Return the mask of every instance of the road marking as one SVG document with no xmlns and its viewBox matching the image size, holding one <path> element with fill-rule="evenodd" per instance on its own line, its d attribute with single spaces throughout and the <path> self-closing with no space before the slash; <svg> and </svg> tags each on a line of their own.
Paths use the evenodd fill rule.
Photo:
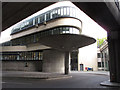
<svg viewBox="0 0 120 90">
<path fill-rule="evenodd" d="M 0 82 L 3 83 L 7 83 L 5 82 Z"/>
<path fill-rule="evenodd" d="M 56 80 L 60 79 L 71 78 L 73 76 L 68 76 L 70 77 L 63 77 L 53 78 L 49 78 L 45 80 Z"/>
<path fill-rule="evenodd" d="M 5 83 L 16 84 L 33 84 L 31 83 L 25 83 L 13 82 L 3 82 L 1 83 Z"/>
</svg>

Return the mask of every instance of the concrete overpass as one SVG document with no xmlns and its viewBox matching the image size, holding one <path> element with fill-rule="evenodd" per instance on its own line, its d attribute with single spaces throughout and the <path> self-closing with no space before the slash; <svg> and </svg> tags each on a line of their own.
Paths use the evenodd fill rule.
<svg viewBox="0 0 120 90">
<path fill-rule="evenodd" d="M 106 30 L 107 30 L 108 34 L 108 42 L 110 63 L 110 81 L 113 82 L 118 82 L 120 83 L 120 64 L 120 46 L 119 42 L 120 38 L 119 36 L 120 32 L 120 8 L 119 4 L 115 2 L 114 1 L 112 2 L 75 2 L 73 3 L 77 6 L 93 19 L 95 21 L 100 25 Z M 6 2 L 2 4 L 3 10 L 3 15 L 2 15 L 3 20 L 2 24 L 3 22 L 2 30 L 4 30 L 14 24 L 30 15 L 43 8 L 55 2 L 49 2 L 31 3 L 30 2 L 18 3 Z"/>
</svg>

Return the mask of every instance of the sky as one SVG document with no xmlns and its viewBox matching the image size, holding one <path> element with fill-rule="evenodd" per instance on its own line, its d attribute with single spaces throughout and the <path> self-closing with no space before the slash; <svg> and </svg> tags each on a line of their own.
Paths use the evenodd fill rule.
<svg viewBox="0 0 120 90">
<path fill-rule="evenodd" d="M 83 24 L 82 30 L 82 34 L 90 36 L 97 39 L 98 38 L 102 38 L 107 37 L 107 32 L 93 20 L 87 15 L 82 11 L 80 9 L 80 18 Z M 4 31 L 2 33 L 1 31 L 0 43 L 8 41 L 11 39 L 10 32 L 11 34 L 12 27 L 14 27 L 14 25 Z M 25 20 L 35 16 L 39 14 L 39 10 L 38 12 L 33 15 L 32 15 L 25 19 Z M 67 2 L 66 2 L 67 4 L 69 3 Z"/>
</svg>

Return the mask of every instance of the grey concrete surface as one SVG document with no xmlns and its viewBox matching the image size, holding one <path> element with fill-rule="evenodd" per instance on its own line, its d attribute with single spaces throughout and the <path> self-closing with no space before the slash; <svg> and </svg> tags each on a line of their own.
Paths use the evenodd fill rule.
<svg viewBox="0 0 120 90">
<path fill-rule="evenodd" d="M 108 81 L 101 82 L 100 85 L 107 86 L 116 87 L 120 87 L 120 83 L 112 82 L 109 81 L 111 80 L 106 80 Z"/>
<path fill-rule="evenodd" d="M 4 60 L 2 62 L 2 70 L 5 71 L 42 71 L 42 61 L 38 60 L 35 61 L 31 60 L 15 60 L 17 61 L 13 60 L 6 60 L 8 61 Z M 26 64 L 27 62 L 27 66 L 26 68 Z"/>
<path fill-rule="evenodd" d="M 60 74 L 56 73 L 48 73 L 32 72 L 13 72 L 15 71 L 11 72 L 9 70 L 9 72 L 3 72 L 4 78 L 3 76 L 2 87 L 5 88 L 96 88 L 95 90 L 99 88 L 106 89 L 106 88 L 110 90 L 114 90 L 114 89 L 115 88 L 115 90 L 118 90 L 120 89 L 119 87 L 114 87 L 101 86 L 100 84 L 101 82 L 109 80 L 109 75 L 106 74 L 109 72 L 101 72 L 101 75 L 99 71 L 98 73 L 96 72 L 91 73 L 89 72 L 72 72 L 68 75 L 73 77 L 66 78 L 62 78 L 56 79 L 52 78 L 48 79 L 30 78 L 17 78 L 18 77 L 16 76 L 21 75 L 21 77 L 25 75 L 25 74 L 31 76 L 29 75 L 33 76 L 32 75 L 38 76 L 43 75 L 43 76 L 48 75 L 48 76 L 53 75 L 57 75 L 58 78 Z M 7 78 L 9 77 L 5 77 L 5 75 L 9 75 L 10 77 L 10 72 L 12 77 Z M 19 74 L 15 76 L 17 77 L 16 78 L 14 77 L 12 75 L 16 73 L 17 74 Z M 61 74 L 64 76 L 66 75 Z"/>
<path fill-rule="evenodd" d="M 50 50 L 44 50 L 43 53 L 43 64 L 42 69 L 43 67 L 43 72 L 51 72 L 64 73 L 64 57 L 65 59 L 64 55 L 65 57 L 64 52 L 63 52 L 56 50 L 52 49 Z"/>
<path fill-rule="evenodd" d="M 55 79 L 68 78 L 73 77 L 70 75 L 65 75 L 61 73 L 52 73 L 38 72 L 31 72 L 17 71 L 3 71 L 2 73 L 2 77 L 5 78 L 23 78 L 36 79 L 47 79 L 47 80 L 51 79 Z"/>
</svg>

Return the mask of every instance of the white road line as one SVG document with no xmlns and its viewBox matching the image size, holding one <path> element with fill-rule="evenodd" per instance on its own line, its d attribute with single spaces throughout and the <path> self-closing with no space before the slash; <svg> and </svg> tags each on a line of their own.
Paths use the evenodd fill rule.
<svg viewBox="0 0 120 90">
<path fill-rule="evenodd" d="M 13 82 L 3 82 L 1 83 L 5 83 L 16 84 L 33 84 L 31 83 L 25 83 Z"/>
<path fill-rule="evenodd" d="M 48 80 L 55 80 L 62 79 L 71 78 L 73 76 L 68 76 L 70 77 L 63 77 L 53 78 L 45 79 Z"/>
<path fill-rule="evenodd" d="M 0 82 L 3 83 L 7 83 L 5 82 Z"/>
</svg>

